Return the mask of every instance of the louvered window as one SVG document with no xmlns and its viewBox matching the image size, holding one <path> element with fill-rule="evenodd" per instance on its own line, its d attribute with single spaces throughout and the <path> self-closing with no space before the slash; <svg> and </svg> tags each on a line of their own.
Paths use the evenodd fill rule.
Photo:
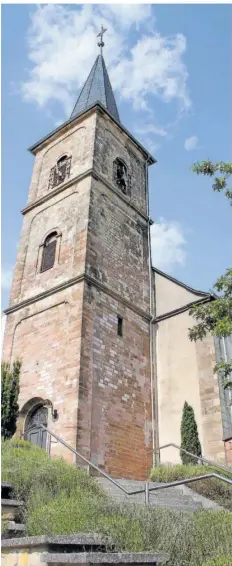
<svg viewBox="0 0 232 566">
<path fill-rule="evenodd" d="M 129 195 L 130 195 L 130 176 L 129 176 L 127 168 L 125 164 L 121 159 L 117 158 L 114 162 L 113 167 L 113 177 L 115 182 L 124 194 Z"/>
<path fill-rule="evenodd" d="M 55 260 L 56 249 L 57 239 L 57 234 L 56 232 L 51 234 L 46 238 L 43 248 L 41 267 L 41 272 L 52 268 L 54 264 Z"/>
<path fill-rule="evenodd" d="M 71 156 L 63 155 L 57 162 L 55 166 L 51 169 L 50 174 L 48 188 L 50 189 L 54 188 L 65 181 L 70 175 L 71 163 Z"/>
</svg>

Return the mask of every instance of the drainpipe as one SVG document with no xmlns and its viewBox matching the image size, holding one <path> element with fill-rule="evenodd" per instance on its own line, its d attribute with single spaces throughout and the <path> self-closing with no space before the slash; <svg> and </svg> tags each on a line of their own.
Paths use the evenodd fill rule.
<svg viewBox="0 0 232 566">
<path fill-rule="evenodd" d="M 151 245 L 150 227 L 149 204 L 149 198 L 148 175 L 148 163 L 150 156 L 146 159 L 145 168 L 145 184 L 147 200 L 148 231 L 148 252 L 149 256 L 148 260 L 149 268 L 149 310 L 151 318 L 149 325 L 149 337 L 150 359 L 150 378 L 151 400 L 151 408 L 152 430 L 152 466 L 155 467 L 155 428 L 154 405 L 154 374 L 153 367 L 154 369 L 153 354 L 153 329 L 154 307 L 153 293 L 152 276 L 152 268 Z"/>
<path fill-rule="evenodd" d="M 231 422 L 232 420 L 232 392 L 230 388 L 228 390 L 229 401 L 229 405 L 231 417 Z M 228 358 L 226 350 L 225 341 L 224 337 L 222 337 L 223 352 L 224 356 L 224 361 L 227 362 L 228 360 Z"/>
</svg>

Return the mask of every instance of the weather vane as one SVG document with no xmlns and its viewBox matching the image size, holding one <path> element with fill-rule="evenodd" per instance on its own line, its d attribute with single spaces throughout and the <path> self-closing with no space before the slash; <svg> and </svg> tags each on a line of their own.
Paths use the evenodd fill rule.
<svg viewBox="0 0 232 566">
<path fill-rule="evenodd" d="M 99 40 L 98 45 L 100 48 L 100 53 L 102 56 L 102 50 L 104 46 L 103 38 L 103 34 L 108 30 L 106 29 L 104 29 L 102 25 L 101 27 L 101 29 L 100 33 L 96 36 L 99 37 L 100 37 L 100 42 Z"/>
</svg>

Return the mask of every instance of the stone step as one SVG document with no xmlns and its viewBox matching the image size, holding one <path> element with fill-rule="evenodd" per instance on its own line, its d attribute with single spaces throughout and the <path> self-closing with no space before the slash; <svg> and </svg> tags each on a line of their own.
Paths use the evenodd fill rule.
<svg viewBox="0 0 232 566">
<path fill-rule="evenodd" d="M 175 509 L 182 511 L 187 511 L 192 512 L 202 508 L 202 504 L 200 501 L 195 502 L 189 489 L 189 494 L 183 494 L 183 490 L 178 486 L 149 492 L 149 505 L 154 508 Z M 138 504 L 145 505 L 145 493 L 127 496 L 115 485 L 106 478 L 97 478 L 98 483 L 104 488 L 109 496 L 118 503 L 127 502 L 127 504 Z M 129 492 L 135 491 L 138 489 L 144 489 L 145 485 L 145 482 L 131 480 L 118 479 L 117 482 Z M 149 487 L 163 486 L 164 484 L 153 482 L 149 482 Z"/>
<path fill-rule="evenodd" d="M 9 521 L 7 527 L 7 532 L 6 530 L 3 534 L 2 532 L 2 538 L 5 539 L 10 539 L 12 538 L 24 536 L 26 531 L 26 525 L 20 523 L 16 523 L 13 521 Z"/>
<path fill-rule="evenodd" d="M 1 501 L 1 505 L 2 515 L 5 519 L 9 519 L 10 521 L 15 519 L 15 515 L 24 504 L 24 503 L 25 502 L 11 499 L 2 499 Z"/>
<path fill-rule="evenodd" d="M 114 499 L 120 501 L 132 501 L 136 503 L 141 501 L 144 502 L 145 498 L 145 492 L 139 494 L 127 495 L 118 488 L 115 487 L 105 486 L 102 485 L 107 492 L 108 495 Z M 183 495 L 177 491 L 173 493 L 173 492 L 169 494 L 162 490 L 158 491 L 149 491 L 149 500 L 176 500 L 180 500 L 187 503 L 192 501 L 191 495 Z"/>
<path fill-rule="evenodd" d="M 159 564 L 166 564 L 170 558 L 166 553 L 156 552 L 150 552 L 130 553 L 126 552 L 118 553 L 120 552 L 110 553 L 85 553 L 44 553 L 41 557 L 41 562 L 48 564 L 67 564 L 71 565 L 80 564 L 105 564 L 109 565 L 113 564 L 117 564 L 121 566 L 126 565 L 139 565 L 143 566 L 146 564 L 151 564 L 155 566 Z"/>
<path fill-rule="evenodd" d="M 149 492 L 149 500 L 150 504 L 155 505 L 156 502 L 165 503 L 171 502 L 172 504 L 179 503 L 183 505 L 191 504 L 193 502 L 193 498 L 188 495 L 182 495 L 174 494 L 169 496 L 160 492 L 154 492 L 156 493 Z M 134 495 L 128 496 L 120 492 L 115 492 L 109 489 L 106 489 L 108 496 L 115 501 L 119 503 L 127 502 L 133 504 L 145 504 L 145 494 Z"/>
<path fill-rule="evenodd" d="M 167 508 L 173 509 L 177 508 L 180 510 L 186 510 L 190 509 L 195 510 L 203 508 L 200 502 L 194 502 L 190 497 L 187 501 L 182 501 L 182 499 L 166 498 L 159 498 L 155 499 L 149 498 L 149 506 L 156 508 Z M 132 506 L 137 505 L 145 505 L 145 499 L 143 498 L 135 500 L 133 496 L 126 499 L 120 499 L 112 496 L 113 501 L 120 504 L 125 503 Z"/>
<path fill-rule="evenodd" d="M 116 479 L 117 483 L 130 492 L 145 488 L 145 482 L 138 481 L 134 480 Z M 168 496 L 172 495 L 176 495 L 176 493 L 181 494 L 184 492 L 181 486 L 166 488 L 156 492 L 159 493 L 163 493 L 168 495 Z M 118 492 L 123 493 L 119 488 L 104 477 L 97 477 L 97 482 L 105 488 L 108 484 L 109 489 L 117 490 Z M 153 482 L 149 482 L 149 487 L 154 487 L 166 485 L 163 483 Z"/>
<path fill-rule="evenodd" d="M 49 552 L 66 552 L 70 553 L 91 552 L 106 552 L 107 548 L 113 551 L 114 549 L 114 543 L 98 534 L 93 532 L 87 533 L 79 533 L 75 535 L 60 535 L 48 536 L 50 535 L 17 537 L 9 539 L 2 540 L 2 550 L 7 552 L 13 548 L 18 550 L 24 548 L 31 552 L 36 548 L 36 552 L 43 548 L 42 553 L 45 549 Z"/>
</svg>

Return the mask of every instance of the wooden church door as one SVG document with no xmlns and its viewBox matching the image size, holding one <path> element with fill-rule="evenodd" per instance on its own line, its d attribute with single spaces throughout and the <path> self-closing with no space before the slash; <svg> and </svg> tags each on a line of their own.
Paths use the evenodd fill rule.
<svg viewBox="0 0 232 566">
<path fill-rule="evenodd" d="M 26 439 L 34 444 L 46 449 L 47 432 L 38 426 L 38 425 L 42 424 L 47 427 L 48 411 L 47 407 L 41 406 L 36 408 L 34 412 L 31 413 L 28 420 L 26 430 Z"/>
</svg>

